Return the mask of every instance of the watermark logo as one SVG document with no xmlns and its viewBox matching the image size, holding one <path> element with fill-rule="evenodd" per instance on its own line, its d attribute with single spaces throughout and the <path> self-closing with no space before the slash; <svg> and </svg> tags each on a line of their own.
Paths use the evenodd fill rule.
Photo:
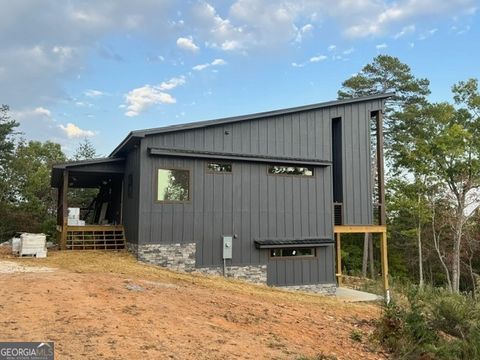
<svg viewBox="0 0 480 360">
<path fill-rule="evenodd" d="M 54 342 L 0 342 L 0 360 L 54 360 Z"/>
</svg>

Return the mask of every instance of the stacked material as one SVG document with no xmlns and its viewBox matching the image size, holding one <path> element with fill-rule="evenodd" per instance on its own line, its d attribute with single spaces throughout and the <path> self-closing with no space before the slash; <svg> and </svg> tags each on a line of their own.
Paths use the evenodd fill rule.
<svg viewBox="0 0 480 360">
<path fill-rule="evenodd" d="M 12 253 L 16 255 L 18 255 L 20 251 L 21 245 L 21 234 L 23 233 L 16 233 L 14 237 L 13 237 L 11 241 L 12 249 Z"/>
<path fill-rule="evenodd" d="M 85 225 L 85 221 L 84 220 L 80 220 L 80 208 L 68 208 L 68 217 L 67 224 L 70 226 L 83 226 Z"/>
<path fill-rule="evenodd" d="M 19 256 L 29 255 L 34 256 L 38 258 L 43 258 L 47 256 L 46 239 L 46 234 L 40 234 L 22 233 L 20 236 L 20 246 L 18 252 Z"/>
</svg>

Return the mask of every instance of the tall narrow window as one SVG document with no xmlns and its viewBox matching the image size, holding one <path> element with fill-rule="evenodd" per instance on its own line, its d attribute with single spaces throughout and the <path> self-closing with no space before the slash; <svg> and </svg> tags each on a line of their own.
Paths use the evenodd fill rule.
<svg viewBox="0 0 480 360">
<path fill-rule="evenodd" d="M 157 190 L 156 201 L 163 201 L 182 202 L 190 200 L 190 170 L 170 169 L 158 169 L 157 178 Z"/>
<path fill-rule="evenodd" d="M 272 165 L 268 167 L 268 172 L 269 174 L 280 175 L 286 175 L 307 176 L 313 176 L 314 172 L 313 167 L 292 166 Z"/>
</svg>

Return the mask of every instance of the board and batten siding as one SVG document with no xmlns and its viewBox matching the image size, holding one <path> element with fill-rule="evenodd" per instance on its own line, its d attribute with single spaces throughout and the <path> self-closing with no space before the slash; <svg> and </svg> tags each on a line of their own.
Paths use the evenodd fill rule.
<svg viewBox="0 0 480 360">
<path fill-rule="evenodd" d="M 216 174 L 205 171 L 207 160 L 198 160 L 174 157 L 149 156 L 145 161 L 148 174 L 142 182 L 142 198 L 140 214 L 141 244 L 158 243 L 196 243 L 196 258 L 197 266 L 219 266 L 222 262 L 222 235 L 236 235 L 233 246 L 232 265 L 265 264 L 269 253 L 255 249 L 254 239 L 318 237 L 331 238 L 333 233 L 332 220 L 331 167 L 316 167 L 314 177 L 285 176 L 271 175 L 267 174 L 267 165 L 259 163 L 233 162 L 232 174 Z M 164 203 L 155 201 L 156 173 L 158 168 L 168 168 L 189 169 L 191 173 L 191 201 L 184 203 Z"/>
<path fill-rule="evenodd" d="M 211 151 L 230 153 L 279 156 L 325 160 L 331 160 L 331 140 L 330 109 L 319 109 L 284 115 L 250 120 L 241 122 L 217 125 L 204 128 L 185 130 L 149 136 L 142 140 L 150 147 L 164 147 L 181 149 Z"/>
<path fill-rule="evenodd" d="M 131 243 L 138 244 L 139 234 L 139 212 L 140 198 L 139 200 L 140 192 L 140 152 L 139 148 L 134 148 L 127 154 L 125 161 L 125 170 L 123 184 L 123 198 L 122 204 L 123 208 L 122 213 L 122 222 L 124 226 L 126 240 Z M 128 179 L 129 175 L 132 175 L 133 185 L 131 196 L 128 193 Z"/>
<path fill-rule="evenodd" d="M 334 261 L 335 257 L 333 244 L 317 248 L 315 258 L 299 258 L 271 259 L 268 264 L 267 269 L 267 284 L 271 285 L 286 286 L 316 284 L 331 284 L 335 282 L 335 278 Z"/>
</svg>

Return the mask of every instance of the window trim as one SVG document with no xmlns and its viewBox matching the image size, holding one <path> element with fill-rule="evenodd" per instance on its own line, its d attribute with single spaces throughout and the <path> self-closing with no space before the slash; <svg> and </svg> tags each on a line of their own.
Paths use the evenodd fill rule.
<svg viewBox="0 0 480 360">
<path fill-rule="evenodd" d="M 271 176 L 275 176 L 296 177 L 310 179 L 316 178 L 316 172 L 317 174 L 316 167 L 314 166 L 304 165 L 284 164 L 278 163 L 276 164 L 267 164 L 266 169 L 267 175 Z M 307 175 L 293 174 L 274 174 L 269 172 L 269 168 L 272 167 L 276 167 L 274 166 L 285 167 L 304 167 L 311 168 L 312 170 L 312 174 L 311 176 Z"/>
<path fill-rule="evenodd" d="M 154 176 L 155 180 L 153 185 L 154 191 L 154 202 L 162 204 L 188 204 L 192 202 L 192 183 L 193 185 L 191 173 L 192 174 L 191 169 L 187 168 L 177 167 L 173 166 L 167 167 L 160 167 L 155 167 L 155 174 Z M 189 195 L 188 200 L 158 200 L 158 174 L 159 170 L 177 170 L 188 171 L 189 177 Z"/>
<path fill-rule="evenodd" d="M 208 174 L 226 175 L 230 175 L 234 173 L 233 172 L 234 167 L 233 162 L 225 161 L 212 160 L 209 160 L 205 161 L 205 172 Z M 208 168 L 209 163 L 210 165 L 212 163 L 231 165 L 231 172 L 213 171 Z"/>
<path fill-rule="evenodd" d="M 313 255 L 290 256 L 272 256 L 272 251 L 277 250 L 290 249 L 297 249 L 298 251 L 298 248 L 286 248 L 281 247 L 277 248 L 270 248 L 268 252 L 269 254 L 269 259 L 276 261 L 278 260 L 282 260 L 303 259 L 301 260 L 310 259 L 316 259 L 318 254 L 317 248 L 316 247 L 312 247 L 302 248 L 303 249 L 309 249 L 313 250 Z"/>
</svg>

